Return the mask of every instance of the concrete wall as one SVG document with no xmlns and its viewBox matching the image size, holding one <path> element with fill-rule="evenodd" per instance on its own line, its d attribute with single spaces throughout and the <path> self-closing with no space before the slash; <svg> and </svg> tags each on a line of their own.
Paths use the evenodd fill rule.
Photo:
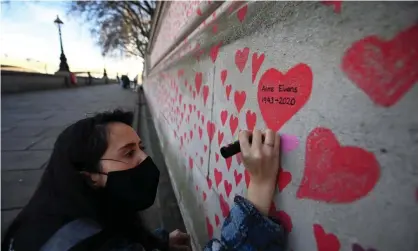
<svg viewBox="0 0 418 251">
<path fill-rule="evenodd" d="M 7 71 L 1 71 L 1 94 L 26 92 L 42 90 L 46 90 L 66 88 L 75 87 L 86 86 L 88 82 L 88 77 L 77 77 L 77 85 L 75 86 L 70 84 L 69 77 L 64 76 L 60 75 L 53 75 L 34 73 L 21 72 Z M 101 84 L 105 84 L 104 79 L 93 78 L 92 84 L 95 85 Z M 116 83 L 116 80 L 109 80 L 108 83 Z"/>
<path fill-rule="evenodd" d="M 201 250 L 206 241 L 213 236 L 218 238 L 222 223 L 233 201 L 234 194 L 245 194 L 248 179 L 239 155 L 226 160 L 219 155 L 219 148 L 235 139 L 240 129 L 271 128 L 282 134 L 282 167 L 275 202 L 274 214 L 279 217 L 290 233 L 288 250 L 299 251 L 375 250 L 384 251 L 418 250 L 418 115 L 418 4 L 411 2 L 209 2 L 169 2 L 162 5 L 161 14 L 156 23 L 147 60 L 147 74 L 144 87 L 187 229 L 192 234 L 195 250 Z"/>
</svg>

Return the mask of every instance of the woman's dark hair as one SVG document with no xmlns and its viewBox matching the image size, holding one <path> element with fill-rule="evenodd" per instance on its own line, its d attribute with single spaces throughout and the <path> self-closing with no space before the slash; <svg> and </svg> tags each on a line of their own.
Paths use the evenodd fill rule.
<svg viewBox="0 0 418 251">
<path fill-rule="evenodd" d="M 76 122 L 64 130 L 58 137 L 54 145 L 53 151 L 38 187 L 31 199 L 9 227 L 5 235 L 2 245 L 2 250 L 8 250 L 9 241 L 14 238 L 14 246 L 17 251 L 24 250 L 39 250 L 42 246 L 59 228 L 76 219 L 88 218 L 94 220 L 100 224 L 104 230 L 137 241 L 147 249 L 162 248 L 160 241 L 143 227 L 137 215 L 111 214 L 108 209 L 101 189 L 94 189 L 80 172 L 85 171 L 93 173 L 100 171 L 99 161 L 108 147 L 108 123 L 117 122 L 132 125 L 133 113 L 119 110 L 110 112 L 103 112 Z"/>
</svg>

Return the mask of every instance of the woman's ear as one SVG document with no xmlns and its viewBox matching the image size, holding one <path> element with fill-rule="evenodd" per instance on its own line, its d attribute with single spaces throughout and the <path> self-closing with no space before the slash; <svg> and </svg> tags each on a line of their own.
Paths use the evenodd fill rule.
<svg viewBox="0 0 418 251">
<path fill-rule="evenodd" d="M 98 188 L 103 186 L 102 183 L 101 175 L 96 173 L 92 173 L 84 171 L 81 171 L 80 174 L 86 179 L 87 183 L 93 187 L 94 188 Z"/>
</svg>

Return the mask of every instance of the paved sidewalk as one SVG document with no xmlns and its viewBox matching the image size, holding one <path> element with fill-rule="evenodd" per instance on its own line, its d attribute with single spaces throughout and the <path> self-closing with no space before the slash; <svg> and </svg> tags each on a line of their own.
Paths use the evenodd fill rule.
<svg viewBox="0 0 418 251">
<path fill-rule="evenodd" d="M 2 95 L 1 100 L 1 199 L 2 236 L 4 230 L 20 210 L 29 200 L 37 185 L 50 155 L 57 136 L 65 127 L 91 113 L 118 108 L 133 110 L 137 108 L 137 93 L 122 89 L 117 85 L 103 85 L 82 88 L 48 91 L 11 95 Z"/>
</svg>

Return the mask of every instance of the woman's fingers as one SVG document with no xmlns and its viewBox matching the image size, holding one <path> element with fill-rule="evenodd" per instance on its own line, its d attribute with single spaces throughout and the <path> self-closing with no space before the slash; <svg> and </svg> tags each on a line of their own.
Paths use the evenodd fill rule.
<svg viewBox="0 0 418 251">
<path fill-rule="evenodd" d="M 281 140 L 279 133 L 276 133 L 275 135 L 274 148 L 274 152 L 276 155 L 280 155 L 280 142 L 281 144 L 280 140 Z"/>
<path fill-rule="evenodd" d="M 251 147 L 250 148 L 249 138 L 250 132 L 248 131 L 241 131 L 239 134 L 239 139 L 241 151 L 243 155 L 248 155 L 249 152 Z"/>
<path fill-rule="evenodd" d="M 275 134 L 271 129 L 267 129 L 265 132 L 265 138 L 264 145 L 268 147 L 272 150 L 274 149 L 275 139 Z"/>
<path fill-rule="evenodd" d="M 260 130 L 254 129 L 252 136 L 252 141 L 251 148 L 254 149 L 260 149 L 262 144 L 262 134 Z"/>
</svg>

